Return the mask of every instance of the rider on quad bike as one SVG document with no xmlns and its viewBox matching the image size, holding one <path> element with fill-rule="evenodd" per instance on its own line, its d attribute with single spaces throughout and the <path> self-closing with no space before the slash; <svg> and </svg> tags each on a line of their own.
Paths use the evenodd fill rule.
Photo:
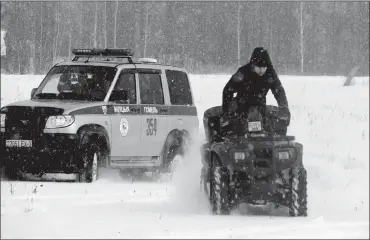
<svg viewBox="0 0 370 240">
<path fill-rule="evenodd" d="M 295 140 L 295 137 L 286 135 L 290 120 L 290 113 L 285 91 L 271 63 L 270 57 L 264 48 L 256 48 L 253 52 L 250 62 L 240 68 L 231 78 L 224 88 L 222 106 L 216 106 L 205 110 L 203 121 L 206 138 L 206 143 L 201 146 L 201 151 L 203 167 L 201 174 L 201 185 L 209 197 L 213 213 L 218 214 L 229 214 L 231 209 L 243 202 L 250 204 L 261 204 L 272 203 L 276 206 L 288 206 L 290 216 L 307 216 L 307 174 L 303 164 L 303 145 Z M 279 106 L 266 105 L 266 95 L 271 90 Z"/>
<path fill-rule="evenodd" d="M 266 106 L 266 96 L 269 90 L 271 90 L 279 106 L 279 113 L 285 115 L 285 117 L 290 118 L 290 113 L 287 99 L 284 87 L 282 85 L 273 66 L 267 50 L 261 47 L 254 48 L 250 61 L 250 62 L 239 68 L 236 73 L 232 75 L 231 79 L 228 81 L 223 90 L 222 109 L 224 113 L 229 112 L 230 107 L 238 113 L 246 112 L 250 106 Z M 231 100 L 235 100 L 237 104 L 233 104 Z"/>
</svg>

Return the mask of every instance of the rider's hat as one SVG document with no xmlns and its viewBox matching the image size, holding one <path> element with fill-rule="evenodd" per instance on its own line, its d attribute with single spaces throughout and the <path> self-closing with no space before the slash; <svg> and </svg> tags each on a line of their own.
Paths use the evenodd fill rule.
<svg viewBox="0 0 370 240">
<path fill-rule="evenodd" d="M 262 47 L 259 47 L 255 48 L 252 54 L 250 61 L 250 63 L 258 67 L 268 67 L 272 66 L 272 64 L 268 53 L 267 50 Z"/>
</svg>

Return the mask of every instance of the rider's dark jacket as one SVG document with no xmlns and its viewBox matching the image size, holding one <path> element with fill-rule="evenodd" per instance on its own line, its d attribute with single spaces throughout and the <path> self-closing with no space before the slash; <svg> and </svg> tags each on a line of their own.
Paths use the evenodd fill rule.
<svg viewBox="0 0 370 240">
<path fill-rule="evenodd" d="M 288 108 L 288 103 L 285 91 L 274 69 L 271 67 L 268 68 L 263 76 L 259 76 L 254 72 L 250 63 L 249 63 L 239 68 L 237 72 L 233 75 L 226 85 L 223 90 L 223 102 L 222 100 L 223 111 L 226 112 L 229 104 L 231 100 L 235 99 L 239 106 L 239 110 L 244 109 L 249 106 L 262 105 L 266 105 L 266 96 L 269 90 L 271 90 L 277 102 L 279 107 L 284 107 Z"/>
<path fill-rule="evenodd" d="M 238 106 L 238 110 L 243 112 L 247 110 L 249 106 L 266 106 L 266 96 L 269 90 L 271 90 L 280 108 L 284 107 L 289 112 L 288 102 L 285 91 L 279 78 L 273 66 L 267 50 L 261 47 L 256 47 L 253 52 L 249 63 L 239 68 L 235 74 L 231 78 L 223 89 L 223 100 L 222 102 L 223 112 L 227 112 L 229 104 L 232 100 L 236 100 Z M 265 66 L 267 69 L 264 75 L 260 76 L 253 71 L 253 65 L 258 66 Z"/>
</svg>

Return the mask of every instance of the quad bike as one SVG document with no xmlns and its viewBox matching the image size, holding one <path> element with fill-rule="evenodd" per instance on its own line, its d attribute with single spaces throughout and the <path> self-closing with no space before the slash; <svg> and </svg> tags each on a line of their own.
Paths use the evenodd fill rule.
<svg viewBox="0 0 370 240">
<path fill-rule="evenodd" d="M 205 111 L 203 120 L 206 136 L 206 143 L 201 146 L 201 153 L 203 166 L 201 177 L 201 187 L 208 195 L 213 214 L 229 214 L 232 209 L 241 203 L 256 205 L 263 205 L 271 202 L 275 207 L 284 206 L 288 208 L 290 216 L 307 216 L 307 173 L 303 165 L 303 145 L 295 141 L 295 137 L 286 135 L 290 120 L 290 114 L 286 114 L 276 106 L 267 105 L 252 107 L 243 114 L 223 113 L 221 106 L 213 107 Z"/>
</svg>

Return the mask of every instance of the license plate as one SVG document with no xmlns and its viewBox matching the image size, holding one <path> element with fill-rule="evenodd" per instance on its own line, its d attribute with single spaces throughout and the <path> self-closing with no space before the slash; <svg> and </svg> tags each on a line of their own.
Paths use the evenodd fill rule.
<svg viewBox="0 0 370 240">
<path fill-rule="evenodd" d="M 32 140 L 6 140 L 6 147 L 19 147 L 23 148 L 23 147 L 27 148 L 32 147 Z"/>
<path fill-rule="evenodd" d="M 252 132 L 255 131 L 260 131 L 262 130 L 261 123 L 260 121 L 255 121 L 257 122 L 248 122 L 248 131 Z"/>
</svg>

